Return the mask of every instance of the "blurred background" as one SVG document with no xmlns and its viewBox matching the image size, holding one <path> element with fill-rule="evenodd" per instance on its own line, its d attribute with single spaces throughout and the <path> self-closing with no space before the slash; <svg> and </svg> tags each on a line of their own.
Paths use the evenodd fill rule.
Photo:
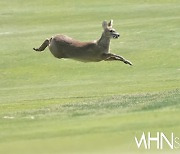
<svg viewBox="0 0 180 154">
<path fill-rule="evenodd" d="M 179 65 L 180 49 L 180 21 L 180 2 L 177 0 L 113 0 L 109 1 L 105 0 L 35 0 L 8 0 L 4 1 L 0 0 L 0 38 L 1 46 L 0 51 L 1 55 L 0 68 L 0 153 L 7 154 L 37 154 L 60 154 L 94 154 L 143 153 L 147 152 L 143 148 L 138 149 L 135 142 L 134 137 L 136 136 L 140 137 L 143 132 L 152 132 L 155 136 L 157 131 L 164 132 L 168 136 L 173 131 L 176 136 L 180 136 L 180 110 L 179 106 L 180 69 Z M 65 34 L 78 40 L 83 41 L 89 41 L 99 39 L 102 33 L 102 21 L 114 19 L 114 27 L 121 35 L 120 39 L 111 41 L 111 52 L 121 55 L 132 62 L 135 66 L 131 67 L 119 62 L 83 63 L 71 60 L 63 60 L 55 59 L 47 48 L 44 53 L 33 52 L 32 47 L 38 47 L 45 39 L 58 34 Z M 154 146 L 148 153 L 179 153 L 178 149 L 172 150 L 166 145 L 164 150 L 160 151 Z"/>
</svg>

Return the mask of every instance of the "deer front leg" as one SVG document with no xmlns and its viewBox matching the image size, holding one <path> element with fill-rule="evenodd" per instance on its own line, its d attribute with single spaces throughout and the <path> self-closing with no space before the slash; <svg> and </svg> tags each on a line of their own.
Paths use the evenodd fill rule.
<svg viewBox="0 0 180 154">
<path fill-rule="evenodd" d="M 105 61 L 109 61 L 116 60 L 124 62 L 126 64 L 132 65 L 132 63 L 121 56 L 115 54 L 109 53 L 104 53 L 102 56 Z"/>
</svg>

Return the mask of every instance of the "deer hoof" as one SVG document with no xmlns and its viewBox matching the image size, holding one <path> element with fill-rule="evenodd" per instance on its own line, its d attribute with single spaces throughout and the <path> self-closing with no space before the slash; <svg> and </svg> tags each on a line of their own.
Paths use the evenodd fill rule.
<svg viewBox="0 0 180 154">
<path fill-rule="evenodd" d="M 33 48 L 33 50 L 38 51 L 40 51 L 36 48 Z"/>
<path fill-rule="evenodd" d="M 129 61 L 127 60 L 123 62 L 126 64 L 128 64 L 132 66 L 133 64 Z"/>
</svg>

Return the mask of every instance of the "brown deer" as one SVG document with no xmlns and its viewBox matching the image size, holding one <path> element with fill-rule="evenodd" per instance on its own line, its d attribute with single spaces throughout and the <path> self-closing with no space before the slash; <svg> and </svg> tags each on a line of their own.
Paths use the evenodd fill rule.
<svg viewBox="0 0 180 154">
<path fill-rule="evenodd" d="M 132 63 L 121 56 L 111 53 L 110 52 L 110 40 L 111 38 L 116 39 L 121 35 L 112 28 L 113 24 L 113 20 L 111 20 L 108 24 L 107 21 L 103 21 L 102 26 L 104 30 L 100 39 L 96 41 L 86 42 L 81 42 L 74 39 L 65 35 L 57 35 L 48 39 L 45 40 L 42 45 L 38 48 L 32 48 L 36 51 L 42 51 L 48 46 L 50 51 L 55 57 L 60 59 L 63 58 L 68 58 L 84 62 L 98 62 L 103 60 L 106 61 L 111 61 L 116 60 L 124 62 L 126 64 L 132 65 Z"/>
</svg>

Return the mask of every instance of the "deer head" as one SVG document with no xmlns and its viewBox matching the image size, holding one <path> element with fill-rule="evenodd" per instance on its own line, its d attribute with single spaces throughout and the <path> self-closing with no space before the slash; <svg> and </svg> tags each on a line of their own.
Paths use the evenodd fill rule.
<svg viewBox="0 0 180 154">
<path fill-rule="evenodd" d="M 112 28 L 113 24 L 113 20 L 110 20 L 110 22 L 108 24 L 107 21 L 103 21 L 102 26 L 104 30 L 104 36 L 107 37 L 111 38 L 116 39 L 120 37 L 120 35 L 117 31 L 116 33 L 116 30 Z"/>
</svg>

